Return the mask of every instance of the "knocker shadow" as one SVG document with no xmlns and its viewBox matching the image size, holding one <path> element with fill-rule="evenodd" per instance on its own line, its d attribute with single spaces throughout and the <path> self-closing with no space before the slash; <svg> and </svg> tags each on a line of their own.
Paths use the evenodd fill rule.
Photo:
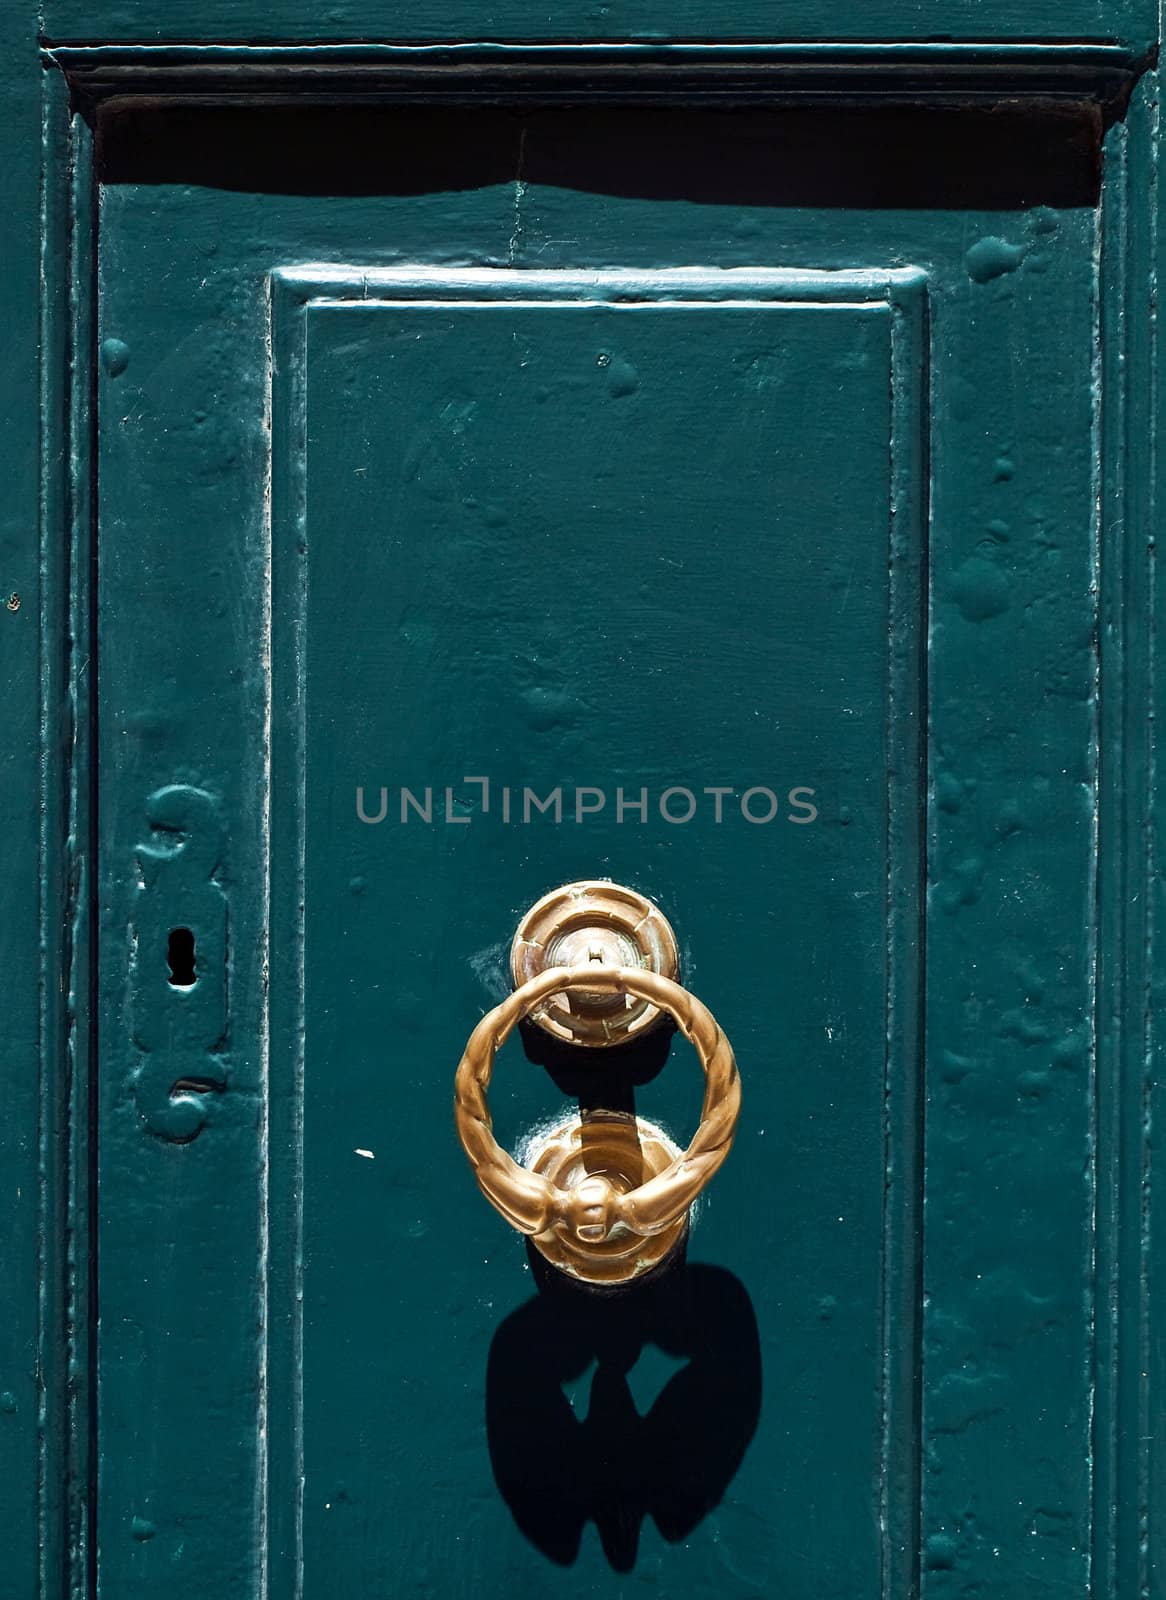
<svg viewBox="0 0 1166 1600">
<path fill-rule="evenodd" d="M 740 1466 L 760 1416 L 761 1360 L 756 1318 L 746 1288 L 732 1273 L 713 1265 L 678 1263 L 623 1291 L 590 1291 L 550 1268 L 532 1248 L 529 1254 L 540 1292 L 501 1324 L 492 1342 L 487 1367 L 486 1418 L 490 1456 L 498 1487 L 522 1533 L 548 1558 L 564 1567 L 576 1561 L 585 1524 L 593 1520 L 611 1568 L 626 1572 L 634 1568 L 642 1523 L 648 1515 L 668 1542 L 683 1540 L 720 1501 Z M 644 1416 L 635 1405 L 627 1379 L 647 1344 L 688 1363 L 668 1380 Z M 594 1363 L 588 1404 L 573 1408 L 562 1386 L 583 1376 Z"/>
<path fill-rule="evenodd" d="M 644 1036 L 600 1051 L 588 1050 L 552 1037 L 526 1019 L 520 1024 L 519 1037 L 526 1059 L 544 1068 L 561 1094 L 578 1099 L 581 1112 L 600 1106 L 612 1111 L 635 1111 L 634 1091 L 650 1082 L 666 1064 L 677 1031 L 671 1018 L 666 1018 Z"/>
</svg>

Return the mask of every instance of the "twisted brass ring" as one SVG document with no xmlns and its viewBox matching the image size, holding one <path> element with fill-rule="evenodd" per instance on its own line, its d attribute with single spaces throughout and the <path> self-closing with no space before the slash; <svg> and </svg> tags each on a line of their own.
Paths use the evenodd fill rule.
<svg viewBox="0 0 1166 1600">
<path fill-rule="evenodd" d="M 505 1001 L 484 1016 L 470 1036 L 455 1077 L 455 1116 L 458 1133 L 483 1194 L 511 1225 L 540 1244 L 540 1236 L 553 1236 L 579 1261 L 619 1236 L 633 1244 L 663 1233 L 679 1221 L 729 1154 L 740 1110 L 740 1079 L 730 1043 L 708 1008 L 676 982 L 645 969 L 580 967 L 550 968 L 514 991 Z M 706 1080 L 700 1125 L 688 1148 L 653 1178 L 623 1193 L 607 1176 L 592 1173 L 566 1189 L 519 1165 L 495 1141 L 486 1095 L 497 1051 L 521 1019 L 553 995 L 572 990 L 630 993 L 671 1015 L 698 1055 Z"/>
</svg>

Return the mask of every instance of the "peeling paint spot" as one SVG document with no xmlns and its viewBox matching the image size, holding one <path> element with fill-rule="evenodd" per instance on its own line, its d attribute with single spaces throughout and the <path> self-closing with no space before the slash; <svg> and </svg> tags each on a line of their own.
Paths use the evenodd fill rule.
<svg viewBox="0 0 1166 1600">
<path fill-rule="evenodd" d="M 925 1550 L 926 1567 L 930 1570 L 951 1570 L 955 1567 L 956 1545 L 950 1535 L 939 1533 L 933 1535 L 926 1541 Z"/>
<path fill-rule="evenodd" d="M 942 812 L 953 815 L 959 812 L 963 799 L 963 784 L 951 773 L 940 773 L 936 780 L 935 790 L 937 805 Z"/>
<path fill-rule="evenodd" d="M 567 692 L 543 686 L 535 686 L 525 692 L 522 697 L 526 721 L 531 728 L 539 732 L 550 732 L 560 728 L 569 728 L 575 724 L 577 708 L 573 697 Z"/>
<path fill-rule="evenodd" d="M 997 277 L 1014 271 L 1021 265 L 1025 252 L 1023 247 L 1010 244 L 997 236 L 986 236 L 971 246 L 964 259 L 970 277 L 977 283 L 985 283 Z"/>
<path fill-rule="evenodd" d="M 611 363 L 608 372 L 608 392 L 614 398 L 624 398 L 634 393 L 639 388 L 639 378 L 635 368 L 630 362 L 622 358 L 614 358 Z"/>
<path fill-rule="evenodd" d="M 980 622 L 999 615 L 1008 609 L 1010 601 L 1007 581 L 1002 571 L 990 560 L 976 556 L 965 561 L 953 576 L 952 597 L 965 621 Z"/>
<path fill-rule="evenodd" d="M 1026 1099 L 1036 1100 L 1042 1098 L 1051 1086 L 1052 1080 L 1048 1070 L 1029 1070 L 1020 1074 L 1017 1079 L 1017 1089 L 1019 1094 Z"/>
<path fill-rule="evenodd" d="M 115 338 L 108 338 L 102 342 L 100 353 L 102 365 L 107 374 L 112 377 L 120 376 L 128 367 L 130 356 L 129 346 L 124 342 Z"/>
<path fill-rule="evenodd" d="M 953 418 L 958 421 L 965 422 L 974 420 L 979 414 L 979 397 L 977 387 L 964 377 L 956 376 L 951 379 L 948 390 L 950 411 Z"/>
</svg>

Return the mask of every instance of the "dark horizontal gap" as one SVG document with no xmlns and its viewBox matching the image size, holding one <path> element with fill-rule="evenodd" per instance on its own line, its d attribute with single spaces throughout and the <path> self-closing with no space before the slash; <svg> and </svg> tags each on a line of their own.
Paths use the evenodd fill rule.
<svg viewBox="0 0 1166 1600">
<path fill-rule="evenodd" d="M 413 195 L 470 190 L 514 181 L 520 170 L 523 182 L 626 197 L 761 206 L 990 210 L 1094 205 L 1099 197 L 1101 116 L 1094 106 L 1042 102 L 962 109 L 926 107 L 798 107 L 758 110 L 597 107 L 542 109 L 295 105 L 201 106 L 175 101 L 121 101 L 105 104 L 97 118 L 98 174 L 105 184 L 182 184 L 245 192 L 314 195 Z"/>
</svg>

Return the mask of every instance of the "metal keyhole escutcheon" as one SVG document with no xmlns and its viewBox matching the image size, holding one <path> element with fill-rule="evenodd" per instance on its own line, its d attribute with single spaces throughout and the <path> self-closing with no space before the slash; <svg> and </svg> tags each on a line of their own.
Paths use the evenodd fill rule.
<svg viewBox="0 0 1166 1600">
<path fill-rule="evenodd" d="M 690 1207 L 729 1153 L 740 1110 L 740 1080 L 730 1043 L 708 1008 L 676 981 L 676 939 L 660 911 L 637 892 L 606 882 L 590 881 L 566 886 L 543 898 L 522 920 L 511 952 L 515 992 L 481 1019 L 468 1041 L 455 1078 L 455 1116 L 458 1133 L 484 1196 L 556 1268 L 587 1283 L 613 1285 L 628 1283 L 663 1263 L 686 1236 Z M 552 1035 L 592 1049 L 622 1044 L 656 1026 L 669 1016 L 697 1053 L 706 1080 L 701 1120 L 688 1149 L 681 1151 L 660 1128 L 629 1112 L 611 1111 L 572 1116 L 546 1136 L 522 1167 L 494 1139 L 486 1095 L 497 1050 L 525 1017 Z"/>
</svg>

